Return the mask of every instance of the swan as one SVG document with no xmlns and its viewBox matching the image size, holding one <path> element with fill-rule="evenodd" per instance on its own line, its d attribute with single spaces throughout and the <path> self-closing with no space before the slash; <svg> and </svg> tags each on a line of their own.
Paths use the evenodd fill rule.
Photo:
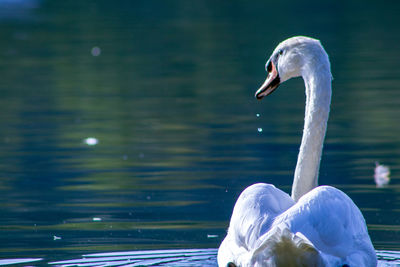
<svg viewBox="0 0 400 267">
<path fill-rule="evenodd" d="M 301 76 L 305 84 L 306 104 L 303 134 L 295 170 L 291 196 L 271 184 L 259 183 L 247 187 L 240 195 L 234 207 L 227 234 L 219 247 L 217 259 L 219 266 L 308 266 L 377 266 L 377 260 L 375 251 L 368 233 L 364 218 L 357 206 L 345 193 L 331 186 L 318 186 L 318 174 L 321 155 L 329 114 L 331 98 L 331 75 L 329 58 L 319 40 L 303 36 L 296 36 L 281 42 L 273 52 L 266 64 L 267 78 L 255 95 L 258 100 L 272 93 L 282 83 L 291 78 Z"/>
</svg>

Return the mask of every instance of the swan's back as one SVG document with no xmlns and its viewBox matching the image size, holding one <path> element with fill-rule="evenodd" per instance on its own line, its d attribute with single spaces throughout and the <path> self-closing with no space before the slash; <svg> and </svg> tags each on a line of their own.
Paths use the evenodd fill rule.
<svg viewBox="0 0 400 267">
<path fill-rule="evenodd" d="M 341 266 L 347 264 L 351 266 L 376 266 L 377 262 L 374 249 L 370 241 L 364 219 L 360 211 L 350 198 L 343 192 L 331 186 L 321 186 L 314 189 L 305 195 L 296 203 L 284 192 L 268 184 L 256 184 L 247 188 L 240 196 L 235 206 L 227 236 L 221 244 L 218 254 L 218 262 L 220 266 L 226 266 L 227 262 L 232 261 L 238 266 Z"/>
</svg>

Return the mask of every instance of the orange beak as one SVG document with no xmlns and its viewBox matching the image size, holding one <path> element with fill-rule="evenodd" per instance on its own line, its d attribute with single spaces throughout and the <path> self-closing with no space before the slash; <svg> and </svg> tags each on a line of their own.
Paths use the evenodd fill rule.
<svg viewBox="0 0 400 267">
<path fill-rule="evenodd" d="M 267 63 L 267 67 L 268 75 L 265 81 L 255 94 L 255 97 L 260 100 L 261 99 L 265 96 L 266 96 L 270 94 L 279 86 L 280 82 L 280 80 L 278 72 L 274 63 L 271 60 Z"/>
</svg>

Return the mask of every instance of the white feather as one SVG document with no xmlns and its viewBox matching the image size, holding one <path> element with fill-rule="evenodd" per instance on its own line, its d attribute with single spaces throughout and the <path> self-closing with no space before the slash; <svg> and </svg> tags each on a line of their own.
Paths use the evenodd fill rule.
<svg viewBox="0 0 400 267">
<path fill-rule="evenodd" d="M 377 187 L 384 187 L 389 184 L 390 180 L 390 170 L 388 166 L 382 165 L 377 162 L 376 161 L 376 166 L 374 170 L 374 179 Z"/>
</svg>

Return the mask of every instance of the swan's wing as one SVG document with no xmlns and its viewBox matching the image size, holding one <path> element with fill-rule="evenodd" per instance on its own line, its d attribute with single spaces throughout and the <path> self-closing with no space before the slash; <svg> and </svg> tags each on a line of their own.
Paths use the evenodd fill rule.
<svg viewBox="0 0 400 267">
<path fill-rule="evenodd" d="M 220 266 L 225 266 L 230 261 L 237 261 L 237 258 L 243 256 L 254 249 L 260 236 L 267 232 L 270 228 L 276 216 L 277 216 L 292 206 L 294 202 L 288 194 L 270 184 L 259 183 L 248 187 L 240 195 L 234 207 L 227 235 L 220 247 L 218 253 L 218 262 Z"/>
<path fill-rule="evenodd" d="M 305 195 L 293 206 L 277 218 L 273 225 L 282 223 L 286 224 L 292 233 L 300 232 L 323 254 L 344 259 L 347 264 L 353 263 L 354 266 L 376 266 L 376 259 L 375 252 L 368 234 L 365 221 L 360 211 L 354 203 L 346 194 L 339 190 L 329 186 L 321 186 L 314 189 Z"/>
<path fill-rule="evenodd" d="M 295 203 L 288 194 L 270 184 L 259 183 L 248 187 L 240 195 L 234 207 L 228 232 L 234 234 L 237 243 L 242 246 L 250 250 L 259 237 L 261 235 L 269 230 L 276 216 L 285 211 Z"/>
</svg>

